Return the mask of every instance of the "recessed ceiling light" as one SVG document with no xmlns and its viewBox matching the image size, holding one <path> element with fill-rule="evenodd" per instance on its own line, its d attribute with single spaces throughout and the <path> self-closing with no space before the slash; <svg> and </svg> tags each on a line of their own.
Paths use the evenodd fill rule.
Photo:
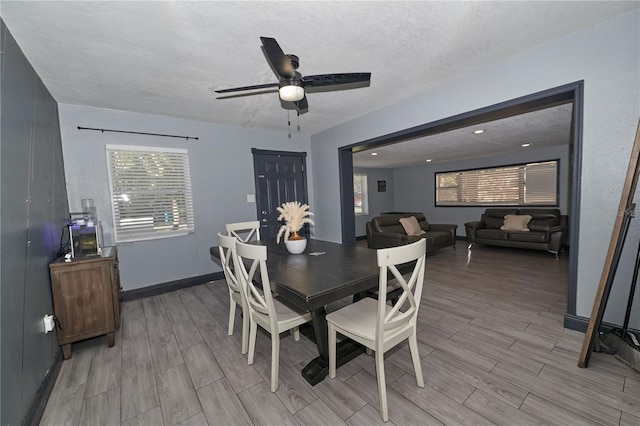
<svg viewBox="0 0 640 426">
<path fill-rule="evenodd" d="M 525 143 L 520 146 L 524 147 L 530 147 L 531 145 L 531 143 Z"/>
<path fill-rule="evenodd" d="M 472 132 L 475 134 L 481 134 L 485 132 L 485 130 L 481 129 L 479 129 Z"/>
<path fill-rule="evenodd" d="M 426 162 L 428 163 L 432 161 L 432 159 L 427 159 Z"/>
<path fill-rule="evenodd" d="M 379 154 L 376 152 L 372 152 L 371 154 L 372 156 L 376 156 Z"/>
</svg>

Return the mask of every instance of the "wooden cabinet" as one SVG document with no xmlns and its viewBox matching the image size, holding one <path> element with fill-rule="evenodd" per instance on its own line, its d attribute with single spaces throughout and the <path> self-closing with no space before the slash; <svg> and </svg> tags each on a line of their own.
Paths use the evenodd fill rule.
<svg viewBox="0 0 640 426">
<path fill-rule="evenodd" d="M 96 336 L 107 335 L 109 348 L 115 344 L 115 332 L 120 326 L 120 306 L 121 292 L 117 253 L 116 247 L 105 247 L 100 256 L 76 258 L 67 263 L 61 258 L 50 264 L 50 271 L 55 315 L 57 319 L 57 332 L 58 342 L 62 349 L 64 359 L 69 359 L 71 355 L 71 343 Z"/>
</svg>

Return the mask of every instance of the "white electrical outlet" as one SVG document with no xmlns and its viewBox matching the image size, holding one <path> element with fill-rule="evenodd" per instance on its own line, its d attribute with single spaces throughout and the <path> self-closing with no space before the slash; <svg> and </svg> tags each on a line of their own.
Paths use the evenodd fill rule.
<svg viewBox="0 0 640 426">
<path fill-rule="evenodd" d="M 54 320 L 54 316 L 52 315 L 45 315 L 43 321 L 44 321 L 44 325 L 45 333 L 52 332 L 55 327 Z"/>
</svg>

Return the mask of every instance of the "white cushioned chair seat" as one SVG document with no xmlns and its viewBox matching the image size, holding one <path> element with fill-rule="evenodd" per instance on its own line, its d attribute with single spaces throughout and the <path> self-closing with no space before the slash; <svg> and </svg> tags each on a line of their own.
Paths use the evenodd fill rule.
<svg viewBox="0 0 640 426">
<path fill-rule="evenodd" d="M 273 302 L 277 318 L 277 324 L 280 332 L 288 330 L 292 328 L 291 323 L 300 323 L 300 317 L 304 318 L 305 322 L 311 321 L 310 313 L 296 310 L 283 303 L 277 297 L 273 297 Z M 254 312 L 254 316 L 257 321 L 263 321 L 263 326 L 269 327 L 269 316 L 258 312 Z"/>
<path fill-rule="evenodd" d="M 329 320 L 339 329 L 347 329 L 352 333 L 366 340 L 375 340 L 378 301 L 371 298 L 364 298 L 359 301 L 333 313 L 327 315 L 327 320 Z M 397 327 L 397 330 L 387 330 L 385 336 L 387 340 L 392 340 L 395 335 L 407 329 L 409 327 Z M 392 307 L 388 304 L 385 308 L 385 314 L 388 314 Z"/>
</svg>

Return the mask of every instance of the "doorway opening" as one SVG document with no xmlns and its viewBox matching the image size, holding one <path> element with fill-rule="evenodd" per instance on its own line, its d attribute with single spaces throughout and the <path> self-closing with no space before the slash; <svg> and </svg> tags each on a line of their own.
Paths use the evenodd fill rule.
<svg viewBox="0 0 640 426">
<path fill-rule="evenodd" d="M 353 176 L 353 153 L 417 138 L 506 118 L 563 104 L 572 103 L 573 109 L 571 127 L 571 137 L 569 183 L 571 192 L 567 212 L 569 216 L 569 275 L 567 302 L 567 313 L 565 317 L 565 327 L 579 329 L 580 325 L 571 323 L 571 319 L 575 317 L 576 302 L 578 240 L 578 227 L 580 211 L 582 148 L 583 106 L 583 80 L 572 83 L 461 114 L 348 145 L 339 148 L 339 160 L 342 228 L 342 243 L 352 245 L 356 244 L 355 226 Z"/>
</svg>

